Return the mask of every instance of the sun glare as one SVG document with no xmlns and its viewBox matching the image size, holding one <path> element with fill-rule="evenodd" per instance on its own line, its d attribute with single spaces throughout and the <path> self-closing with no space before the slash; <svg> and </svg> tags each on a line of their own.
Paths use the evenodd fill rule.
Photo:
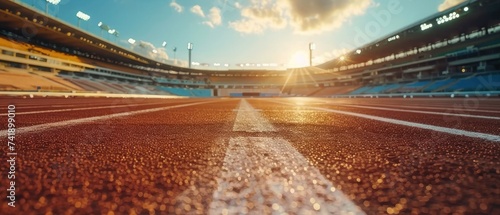
<svg viewBox="0 0 500 215">
<path fill-rule="evenodd" d="M 303 51 L 296 51 L 291 57 L 289 61 L 288 66 L 290 68 L 294 68 L 305 67 L 309 66 L 309 59 L 307 53 Z"/>
</svg>

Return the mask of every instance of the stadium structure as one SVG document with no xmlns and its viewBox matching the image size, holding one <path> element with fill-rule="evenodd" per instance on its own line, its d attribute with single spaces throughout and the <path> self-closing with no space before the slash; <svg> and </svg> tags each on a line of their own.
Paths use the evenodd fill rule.
<svg viewBox="0 0 500 215">
<path fill-rule="evenodd" d="M 82 92 L 121 94 L 171 95 L 188 97 L 301 96 L 329 97 L 400 96 L 464 96 L 479 95 L 496 96 L 500 88 L 500 18 L 498 14 L 500 2 L 491 0 L 469 1 L 431 16 L 320 65 L 283 71 L 265 70 L 208 70 L 184 68 L 152 60 L 81 30 L 56 18 L 14 1 L 4 1 L 0 2 L 1 12 L 1 76 L 0 91 L 19 91 L 60 92 L 75 96 Z"/>
<path fill-rule="evenodd" d="M 20 1 L 0 0 L 0 139 L 4 143 L 0 150 L 4 160 L 0 166 L 0 215 L 76 214 L 323 214 L 500 214 L 500 0 L 470 0 L 416 22 L 378 39 L 355 48 L 351 51 L 322 64 L 284 70 L 270 69 L 238 69 L 216 70 L 205 67 L 187 68 L 155 60 L 74 26 Z M 334 1 L 315 1 L 320 5 Z M 46 0 L 39 4 L 60 1 Z"/>
</svg>

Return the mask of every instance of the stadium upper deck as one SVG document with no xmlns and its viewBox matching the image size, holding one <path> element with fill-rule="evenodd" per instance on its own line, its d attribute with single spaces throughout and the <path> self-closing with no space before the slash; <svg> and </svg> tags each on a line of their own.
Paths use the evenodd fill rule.
<svg viewBox="0 0 500 215">
<path fill-rule="evenodd" d="M 417 22 L 409 26 L 356 49 L 349 53 L 349 61 L 353 63 L 361 63 L 386 57 L 388 52 L 394 53 L 405 52 L 416 47 L 421 47 L 438 42 L 442 42 L 444 38 L 450 38 L 459 37 L 463 34 L 467 34 L 498 26 L 500 17 L 496 11 L 500 10 L 500 2 L 492 0 L 475 0 L 466 2 Z M 14 1 L 0 1 L 2 27 L 28 38 L 34 37 L 60 46 L 98 55 L 105 59 L 110 59 L 133 65 L 179 71 L 191 71 L 187 68 L 174 66 L 151 60 L 129 50 L 120 47 L 92 35 L 58 19 L 47 15 Z M 331 61 L 317 66 L 324 69 L 332 69 L 342 61 L 338 58 Z M 221 71 L 202 70 L 202 72 L 212 74 L 220 73 Z M 222 72 L 242 72 L 239 70 L 230 70 Z M 439 19 L 448 20 L 438 24 Z M 362 35 L 355 35 L 361 37 Z"/>
<path fill-rule="evenodd" d="M 346 54 L 352 64 L 356 64 L 387 57 L 389 53 L 402 53 L 428 46 L 429 44 L 446 43 L 446 39 L 452 39 L 471 34 L 476 37 L 482 34 L 498 33 L 499 29 L 500 19 L 498 12 L 500 9 L 500 2 L 493 0 L 471 0 L 425 18 L 395 32 L 391 33 L 354 50 Z M 342 61 L 340 57 L 323 64 L 317 66 L 321 68 L 328 69 L 334 68 Z M 367 37 L 362 31 L 353 39 L 357 41 Z M 419 55 L 417 59 L 425 58 L 425 56 Z M 418 53 L 426 51 L 420 49 Z"/>
</svg>

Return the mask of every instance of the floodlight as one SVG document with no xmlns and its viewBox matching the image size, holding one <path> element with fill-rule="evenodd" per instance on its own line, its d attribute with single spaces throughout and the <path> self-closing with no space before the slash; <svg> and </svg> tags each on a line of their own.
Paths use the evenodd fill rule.
<svg viewBox="0 0 500 215">
<path fill-rule="evenodd" d="M 110 29 L 110 27 L 102 22 L 99 22 L 98 25 L 99 28 L 100 26 L 101 30 L 109 31 Z"/>
<path fill-rule="evenodd" d="M 60 3 L 61 0 L 46 0 L 46 2 L 56 5 Z"/>
<path fill-rule="evenodd" d="M 129 38 L 128 41 L 130 44 L 135 44 L 136 40 L 131 38 Z"/>
<path fill-rule="evenodd" d="M 162 44 L 162 47 L 166 47 L 167 43 L 165 40 Z"/>
<path fill-rule="evenodd" d="M 464 10 L 466 12 L 470 9 L 467 7 L 465 7 Z"/>
<path fill-rule="evenodd" d="M 76 15 L 79 19 L 86 21 L 87 21 L 91 18 L 90 17 L 89 15 L 84 13 L 80 11 L 78 11 Z"/>
<path fill-rule="evenodd" d="M 192 50 L 193 48 L 193 43 L 188 43 L 188 50 Z"/>
<path fill-rule="evenodd" d="M 76 14 L 76 15 L 78 19 L 78 27 L 80 27 L 80 21 L 82 20 L 87 21 L 91 18 L 90 17 L 89 15 L 84 13 L 80 11 L 79 10 Z"/>
<path fill-rule="evenodd" d="M 315 50 L 316 48 L 316 47 L 315 43 L 309 43 L 309 49 L 311 50 Z"/>
</svg>

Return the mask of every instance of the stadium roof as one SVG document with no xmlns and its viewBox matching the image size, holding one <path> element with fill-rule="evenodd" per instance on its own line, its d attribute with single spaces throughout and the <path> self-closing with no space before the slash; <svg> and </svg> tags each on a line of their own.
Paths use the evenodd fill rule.
<svg viewBox="0 0 500 215">
<path fill-rule="evenodd" d="M 479 29 L 493 23 L 498 23 L 500 19 L 500 1 L 492 0 L 471 0 L 463 3 L 444 11 L 435 14 L 372 42 L 348 53 L 349 59 L 351 63 L 365 62 L 374 59 L 386 57 L 388 53 L 397 53 L 410 50 L 411 49 L 440 41 L 444 38 L 450 38 L 458 36 L 462 33 L 469 32 L 474 29 Z M 321 68 L 327 69 L 337 66 L 341 60 L 338 58 L 317 66 Z M 443 16 L 449 21 L 444 21 Z M 355 52 L 360 49 L 360 54 Z"/>
</svg>

